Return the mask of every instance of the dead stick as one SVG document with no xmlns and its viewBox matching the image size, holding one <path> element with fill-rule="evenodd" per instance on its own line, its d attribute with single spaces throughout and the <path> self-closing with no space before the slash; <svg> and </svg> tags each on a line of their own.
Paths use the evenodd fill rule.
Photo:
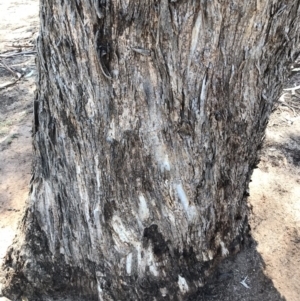
<svg viewBox="0 0 300 301">
<path fill-rule="evenodd" d="M 294 91 L 300 89 L 300 85 L 298 86 L 297 86 L 289 88 L 283 89 L 285 91 Z"/>
<path fill-rule="evenodd" d="M 7 58 L 16 56 L 21 55 L 28 55 L 35 54 L 38 52 L 34 51 L 27 51 L 23 52 L 19 52 L 6 55 L 0 54 L 0 58 Z"/>
<path fill-rule="evenodd" d="M 19 77 L 18 73 L 13 70 L 2 60 L 0 60 L 0 61 L 3 66 L 2 68 L 6 69 L 7 70 L 12 73 L 12 74 L 18 78 L 19 78 Z"/>
<path fill-rule="evenodd" d="M 0 90 L 4 89 L 5 88 L 9 87 L 17 83 L 23 76 L 22 74 L 18 79 L 12 82 L 8 82 L 1 85 L 0 86 Z"/>
<path fill-rule="evenodd" d="M 24 45 L 26 44 L 22 45 L 24 44 L 20 44 L 18 45 L 6 45 L 7 47 L 16 48 L 32 48 L 35 46 L 33 45 Z"/>
</svg>

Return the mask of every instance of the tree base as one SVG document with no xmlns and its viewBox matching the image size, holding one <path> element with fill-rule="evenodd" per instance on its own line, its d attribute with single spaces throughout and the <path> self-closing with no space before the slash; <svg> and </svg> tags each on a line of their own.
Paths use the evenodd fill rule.
<svg viewBox="0 0 300 301">
<path fill-rule="evenodd" d="M 3 295 L 15 301 L 24 300 L 37 301 L 72 300 L 85 301 L 130 300 L 134 301 L 138 300 L 149 301 L 154 299 L 158 301 L 175 300 L 193 300 L 214 268 L 224 257 L 221 252 L 217 252 L 215 257 L 211 260 L 203 262 L 197 261 L 193 248 L 185 249 L 181 252 L 176 251 L 172 252 L 167 251 L 162 262 L 165 264 L 163 268 L 165 272 L 156 277 L 148 270 L 142 275 L 125 275 L 115 267 L 109 270 L 100 264 L 86 261 L 80 267 L 67 264 L 63 256 L 56 257 L 48 251 L 46 235 L 39 227 L 33 218 L 27 218 L 26 224 L 19 230 L 26 229 L 26 234 L 20 233 L 7 253 L 4 264 L 4 268 L 6 275 L 3 290 Z M 238 252 L 250 236 L 248 223 L 246 217 L 244 225 L 239 234 L 232 243 L 228 255 Z"/>
</svg>

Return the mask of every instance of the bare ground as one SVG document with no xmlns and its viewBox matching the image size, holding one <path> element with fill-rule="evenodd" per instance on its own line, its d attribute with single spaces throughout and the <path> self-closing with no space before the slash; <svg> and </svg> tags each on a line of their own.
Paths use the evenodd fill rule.
<svg viewBox="0 0 300 301">
<path fill-rule="evenodd" d="M 267 301 L 300 301 L 300 102 L 300 95 L 288 90 L 278 103 L 277 108 L 272 114 L 266 134 L 266 140 L 259 167 L 254 172 L 250 189 L 249 205 L 252 209 L 251 220 L 252 236 L 246 244 L 244 250 L 235 256 L 226 258 L 194 300 Z M 34 50 L 34 43 L 38 29 L 38 0 L 2 0 L 0 4 L 0 262 L 13 238 L 26 201 L 31 173 L 31 163 L 32 159 L 31 140 L 32 105 L 35 86 L 34 79 L 35 75 L 34 54 L 21 54 Z M 300 72 L 294 72 L 287 86 L 300 85 Z M 6 88 L 1 87 L 17 80 L 17 82 Z M 13 57 L 3 57 L 14 53 Z M 8 300 L 3 296 L 0 301 Z M 4 274 L 1 270 L 0 277 Z"/>
</svg>

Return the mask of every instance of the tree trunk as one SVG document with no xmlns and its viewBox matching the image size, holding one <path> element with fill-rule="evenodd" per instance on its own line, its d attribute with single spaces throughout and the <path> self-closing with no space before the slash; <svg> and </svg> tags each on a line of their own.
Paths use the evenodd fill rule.
<svg viewBox="0 0 300 301">
<path fill-rule="evenodd" d="M 41 28 L 38 43 L 38 88 L 34 105 L 33 139 L 35 158 L 29 201 L 17 238 L 7 254 L 5 262 L 6 280 L 3 292 L 14 300 L 52 300 L 66 295 L 75 300 L 193 300 L 211 270 L 222 257 L 239 250 L 248 232 L 247 190 L 252 171 L 258 162 L 257 151 L 262 143 L 273 100 L 278 97 L 289 62 L 294 60 L 297 54 L 295 47 L 299 44 L 300 1 L 254 0 L 243 1 L 141 0 L 136 1 L 122 0 L 42 0 L 40 6 Z"/>
</svg>

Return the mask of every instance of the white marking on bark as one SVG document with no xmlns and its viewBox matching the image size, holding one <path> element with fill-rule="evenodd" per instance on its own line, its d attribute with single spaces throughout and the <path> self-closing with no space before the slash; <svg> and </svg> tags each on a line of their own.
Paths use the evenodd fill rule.
<svg viewBox="0 0 300 301">
<path fill-rule="evenodd" d="M 217 233 L 215 237 L 215 241 L 216 245 L 220 245 L 221 247 L 221 252 L 223 257 L 224 255 L 224 257 L 228 255 L 229 253 L 228 249 L 226 248 L 225 243 L 221 240 L 221 236 L 220 233 Z"/>
<path fill-rule="evenodd" d="M 100 189 L 100 175 L 98 167 L 99 165 L 98 157 L 96 155 L 95 160 L 95 167 L 96 177 L 98 192 Z"/>
<path fill-rule="evenodd" d="M 104 276 L 101 272 L 97 271 L 96 272 L 97 287 L 98 293 L 99 301 L 106 301 L 104 300 L 103 291 L 101 285 L 105 282 L 104 277 Z"/>
<path fill-rule="evenodd" d="M 100 211 L 101 210 L 97 207 L 94 211 L 94 216 L 96 227 L 97 234 L 96 232 L 95 234 L 95 229 L 92 224 L 93 223 L 87 222 L 88 229 L 87 233 L 88 233 L 91 241 L 92 247 L 94 250 L 97 240 L 102 238 L 102 234 L 101 229 L 100 212 L 98 215 L 95 215 L 95 211 Z M 78 188 L 79 199 L 81 200 L 81 204 L 82 204 L 86 221 L 88 221 L 91 219 L 90 212 L 90 208 L 89 204 L 86 200 L 90 199 L 89 198 L 86 188 L 84 185 L 79 185 Z M 69 252 L 68 241 L 68 236 L 64 237 L 64 246 L 66 254 L 70 253 Z M 74 231 L 76 237 L 80 237 L 81 235 L 80 231 Z M 82 179 L 79 174 L 77 177 L 78 183 L 82 183 Z M 76 252 L 71 256 L 76 256 L 78 255 Z"/>
<path fill-rule="evenodd" d="M 232 64 L 231 71 L 230 79 L 229 82 L 231 83 L 232 80 L 235 73 L 235 68 L 234 64 Z M 260 74 L 260 71 L 259 72 Z"/>
<path fill-rule="evenodd" d="M 113 118 L 110 124 L 110 127 L 108 131 L 108 134 L 106 140 L 109 142 L 113 142 L 111 141 L 115 140 L 115 125 L 114 120 Z"/>
<path fill-rule="evenodd" d="M 139 216 L 142 221 L 143 221 L 149 218 L 149 209 L 148 209 L 146 200 L 144 196 L 142 195 L 140 195 L 139 198 L 140 203 L 139 206 Z"/>
<path fill-rule="evenodd" d="M 194 26 L 192 32 L 191 42 L 190 55 L 191 56 L 193 55 L 197 46 L 199 36 L 200 28 L 202 22 L 201 9 L 200 11 L 197 18 Z"/>
<path fill-rule="evenodd" d="M 160 167 L 161 172 L 168 171 L 170 171 L 171 167 L 169 160 L 168 155 L 166 152 L 166 147 L 159 142 L 158 137 L 157 138 L 156 136 L 154 141 L 156 145 L 157 143 L 156 152 L 156 159 Z"/>
<path fill-rule="evenodd" d="M 129 253 L 126 258 L 126 270 L 127 274 L 129 274 L 130 276 L 132 269 L 132 253 Z"/>
<path fill-rule="evenodd" d="M 152 274 L 156 277 L 159 276 L 159 273 L 156 267 L 157 266 L 151 265 L 150 265 L 149 269 Z"/>
<path fill-rule="evenodd" d="M 176 190 L 179 198 L 184 209 L 188 217 L 189 222 L 190 221 L 194 218 L 196 214 L 196 210 L 195 206 L 190 206 L 189 201 L 184 190 L 181 183 L 176 185 Z"/>
<path fill-rule="evenodd" d="M 102 19 L 104 16 L 103 12 L 101 11 L 100 2 L 98 0 L 94 0 L 94 5 L 96 12 L 97 15 L 99 19 Z"/>
<path fill-rule="evenodd" d="M 101 284 L 97 284 L 98 294 L 99 300 L 102 301 L 103 301 L 103 296 L 102 298 L 103 293 L 102 289 L 100 285 Z"/>
<path fill-rule="evenodd" d="M 188 74 L 190 67 L 193 54 L 194 55 L 198 42 L 199 38 L 199 34 L 202 21 L 201 9 L 196 20 L 194 27 L 193 27 L 191 40 L 190 53 L 188 61 Z"/>
<path fill-rule="evenodd" d="M 193 98 L 191 102 L 192 111 L 196 114 L 197 118 L 198 120 L 200 116 L 200 112 L 198 104 L 198 98 Z"/>
<path fill-rule="evenodd" d="M 206 253 L 204 252 L 202 252 L 203 261 L 205 262 L 210 260 L 209 259 Z"/>
<path fill-rule="evenodd" d="M 222 240 L 220 243 L 222 256 L 224 256 L 224 257 L 228 255 L 229 253 L 228 249 L 226 248 L 224 243 Z"/>
<path fill-rule="evenodd" d="M 85 106 L 85 109 L 88 117 L 92 119 L 94 117 L 94 113 L 97 111 L 95 105 L 94 101 L 92 97 L 89 97 L 87 102 Z"/>
<path fill-rule="evenodd" d="M 118 236 L 121 241 L 125 243 L 130 243 L 136 245 L 136 241 L 134 236 L 133 235 L 134 233 L 127 230 L 126 228 L 119 217 L 115 215 L 112 219 L 112 227 L 114 231 Z"/>
<path fill-rule="evenodd" d="M 187 283 L 184 277 L 181 277 L 179 274 L 178 277 L 178 284 L 179 288 L 182 293 L 185 293 L 189 291 L 189 288 Z"/>
<path fill-rule="evenodd" d="M 48 182 L 46 180 L 44 183 L 45 190 L 44 201 L 44 207 L 42 211 L 39 212 L 44 213 L 44 217 L 46 220 L 45 226 L 46 224 L 48 228 L 47 230 L 46 230 L 50 237 L 50 241 L 51 243 L 49 245 L 52 252 L 54 251 L 54 239 L 53 235 L 55 235 L 54 231 L 53 226 L 50 220 L 50 213 L 49 215 L 50 209 L 50 207 L 51 201 L 49 201 L 54 199 L 54 194 L 53 196 L 52 190 Z"/>
<path fill-rule="evenodd" d="M 183 189 L 182 184 L 177 184 L 176 187 L 177 192 L 183 206 L 186 212 L 187 210 L 188 212 L 189 203 L 186 195 L 184 190 Z"/>
<path fill-rule="evenodd" d="M 149 266 L 149 271 L 156 277 L 160 276 L 159 275 L 159 272 L 155 264 L 155 258 L 153 254 L 152 248 L 151 244 L 147 249 L 142 249 L 140 244 L 136 246 L 136 248 L 138 252 L 138 265 L 139 273 L 143 274 L 145 271 L 147 266 L 148 268 Z M 143 258 L 142 258 L 141 254 L 143 251 Z"/>
<path fill-rule="evenodd" d="M 139 243 L 138 242 L 136 246 L 137 254 L 137 264 L 139 271 L 139 272 L 143 273 L 144 272 L 144 268 L 142 263 L 141 248 L 141 244 Z"/>
<path fill-rule="evenodd" d="M 149 267 L 150 272 L 155 276 L 157 277 L 159 274 L 159 273 L 154 263 L 155 263 L 155 260 L 152 250 L 151 246 L 145 253 L 146 257 L 146 262 Z"/>
<path fill-rule="evenodd" d="M 131 47 L 131 49 L 135 52 L 140 54 L 144 56 L 149 56 L 151 55 L 151 51 L 148 49 L 146 49 L 138 47 Z"/>
<path fill-rule="evenodd" d="M 97 234 L 99 240 L 101 240 L 102 236 L 101 225 L 100 217 L 101 215 L 101 211 L 98 205 L 94 210 L 94 218 Z M 91 231 L 93 230 L 90 230 L 90 226 L 89 225 L 89 230 Z"/>
<path fill-rule="evenodd" d="M 127 232 L 123 224 L 122 223 L 120 218 L 116 216 L 114 216 L 112 220 L 113 220 L 113 222 L 112 226 L 115 232 L 119 237 L 122 242 L 124 242 L 128 243 L 129 241 L 128 233 Z"/>
<path fill-rule="evenodd" d="M 207 80 L 207 75 L 205 74 L 204 78 L 203 78 L 201 90 L 200 97 L 200 118 L 204 120 L 205 116 L 204 108 L 205 104 L 205 102 L 207 94 L 207 88 L 208 84 L 206 80 Z"/>
<path fill-rule="evenodd" d="M 170 171 L 170 167 L 171 169 L 170 164 L 168 159 L 168 155 L 166 153 L 165 156 L 162 166 L 162 168 L 168 171 Z"/>
<path fill-rule="evenodd" d="M 160 290 L 162 297 L 166 297 L 168 292 L 166 288 L 164 287 L 162 288 L 160 288 Z"/>
<path fill-rule="evenodd" d="M 214 257 L 214 252 L 212 250 L 208 250 L 208 254 L 209 260 L 212 260 Z"/>
<path fill-rule="evenodd" d="M 113 76 L 113 78 L 118 79 L 119 75 L 119 70 L 118 69 L 114 69 L 114 71 L 113 69 L 111 73 Z"/>
</svg>

